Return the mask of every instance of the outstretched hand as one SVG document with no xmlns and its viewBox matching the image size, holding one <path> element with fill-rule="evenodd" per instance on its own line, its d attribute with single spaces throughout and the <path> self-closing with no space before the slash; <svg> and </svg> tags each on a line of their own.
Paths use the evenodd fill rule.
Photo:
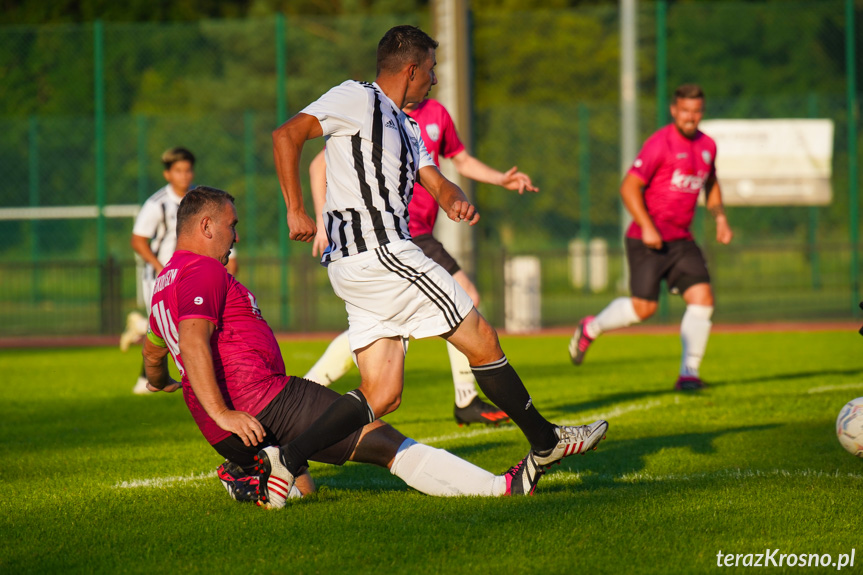
<svg viewBox="0 0 863 575">
<path fill-rule="evenodd" d="M 516 190 L 522 195 L 525 191 L 538 192 L 539 188 L 535 187 L 528 175 L 518 171 L 517 167 L 514 166 L 504 173 L 500 185 L 505 188 L 511 190 Z"/>
<path fill-rule="evenodd" d="M 467 222 L 472 226 L 476 224 L 480 219 L 480 215 L 476 210 L 476 209 L 470 202 L 461 200 L 455 200 L 447 211 L 447 216 L 452 220 L 456 222 Z"/>
</svg>

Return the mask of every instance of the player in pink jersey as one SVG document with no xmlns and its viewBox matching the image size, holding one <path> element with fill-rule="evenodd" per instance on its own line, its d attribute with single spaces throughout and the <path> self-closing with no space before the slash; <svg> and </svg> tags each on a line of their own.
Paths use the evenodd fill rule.
<svg viewBox="0 0 863 575">
<path fill-rule="evenodd" d="M 513 167 L 504 173 L 488 166 L 469 154 L 460 140 L 452 118 L 444 106 L 435 99 L 427 99 L 418 104 L 409 104 L 402 109 L 419 124 L 426 148 L 439 167 L 441 156 L 451 160 L 459 173 L 464 177 L 523 193 L 527 191 L 538 192 L 528 175 Z M 454 277 L 471 298 L 475 307 L 479 305 L 479 293 L 474 284 L 444 247 L 432 234 L 439 210 L 439 204 L 423 186 L 416 184 L 408 207 L 410 239 L 422 249 L 425 255 L 440 265 Z M 476 388 L 476 382 L 466 357 L 447 342 L 455 391 L 454 417 L 459 424 L 481 423 L 496 424 L 509 420 L 505 413 L 479 398 Z M 343 376 L 353 365 L 346 331 L 336 337 L 321 357 L 304 377 L 326 386 Z M 326 191 L 326 164 L 323 151 L 315 157 L 310 165 L 310 179 L 317 220 L 317 232 L 313 245 L 313 255 L 323 254 L 329 243 L 322 215 Z"/>
<path fill-rule="evenodd" d="M 235 500 L 259 501 L 265 504 L 280 508 L 289 497 L 299 497 L 315 488 L 306 471 L 293 486 L 282 486 L 277 477 L 263 482 L 251 477 L 256 455 L 262 447 L 288 443 L 299 435 L 337 399 L 340 395 L 311 381 L 285 375 L 285 368 L 276 339 L 260 312 L 253 294 L 224 269 L 237 236 L 237 219 L 232 196 L 218 189 L 199 187 L 190 191 L 180 205 L 177 218 L 177 249 L 155 282 L 150 325 L 143 353 L 150 391 L 174 391 L 182 386 L 185 401 L 205 439 L 227 460 L 219 469 L 218 476 Z M 530 481 L 525 482 L 526 473 L 517 473 L 521 465 L 498 477 L 442 450 L 419 444 L 378 420 L 311 457 L 315 460 L 340 465 L 349 459 L 383 466 L 418 490 L 431 495 L 487 495 L 532 494 L 542 473 L 532 473 Z M 169 351 L 182 375 L 182 383 L 171 380 L 166 366 Z"/>
<path fill-rule="evenodd" d="M 706 190 L 706 207 L 716 221 L 716 240 L 727 245 L 734 237 L 723 209 L 721 193 L 715 170 L 716 144 L 710 137 L 697 129 L 703 115 L 704 95 L 699 85 L 689 84 L 677 87 L 670 110 L 673 122 L 654 133 L 645 143 L 623 181 L 620 192 L 633 221 L 626 233 L 626 249 L 630 275 L 631 297 L 615 299 L 595 317 L 586 317 L 580 321 L 569 345 L 570 356 L 575 365 L 580 365 L 590 344 L 603 332 L 638 323 L 652 316 L 657 310 L 661 279 L 666 279 L 672 293 L 680 293 L 687 305 L 681 324 L 682 358 L 675 388 L 679 390 L 696 390 L 704 387 L 698 371 L 709 339 L 714 300 L 705 259 L 689 231 L 701 189 Z"/>
</svg>

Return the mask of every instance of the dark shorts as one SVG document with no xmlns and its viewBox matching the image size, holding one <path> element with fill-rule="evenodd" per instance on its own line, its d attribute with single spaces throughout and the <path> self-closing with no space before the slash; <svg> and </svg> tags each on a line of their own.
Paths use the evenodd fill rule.
<svg viewBox="0 0 863 575">
<path fill-rule="evenodd" d="M 421 249 L 426 256 L 442 267 L 452 276 L 461 269 L 455 259 L 449 254 L 441 243 L 430 234 L 424 234 L 412 238 L 413 243 Z"/>
<path fill-rule="evenodd" d="M 665 278 L 672 293 L 684 293 L 688 288 L 700 283 L 711 283 L 704 256 L 694 241 L 688 240 L 665 242 L 660 250 L 654 250 L 646 247 L 640 239 L 625 238 L 630 277 L 631 296 L 651 301 L 658 301 L 661 280 Z"/>
<path fill-rule="evenodd" d="M 234 434 L 213 446 L 220 455 L 240 465 L 250 471 L 254 463 L 254 457 L 259 450 L 269 445 L 285 445 L 294 439 L 309 427 L 340 395 L 334 391 L 318 384 L 302 378 L 291 376 L 285 387 L 256 417 L 264 427 L 266 434 L 263 443 L 256 446 L 246 447 L 238 436 Z M 342 465 L 351 455 L 359 439 L 362 430 L 358 430 L 340 442 L 310 457 L 309 460 L 338 465 Z"/>
</svg>

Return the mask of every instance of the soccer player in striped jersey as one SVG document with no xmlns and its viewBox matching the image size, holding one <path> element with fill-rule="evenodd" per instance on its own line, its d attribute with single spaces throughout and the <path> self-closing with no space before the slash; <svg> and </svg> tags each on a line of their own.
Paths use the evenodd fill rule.
<svg viewBox="0 0 863 575">
<path fill-rule="evenodd" d="M 427 99 L 420 103 L 405 105 L 404 112 L 416 121 L 422 133 L 423 142 L 439 167 L 441 156 L 449 158 L 462 176 L 481 182 L 497 185 L 520 193 L 540 191 L 532 183 L 530 177 L 513 167 L 506 172 L 501 172 L 485 164 L 469 154 L 460 140 L 450 114 L 441 103 L 433 99 Z M 438 203 L 420 184 L 416 184 L 408 206 L 410 239 L 422 249 L 424 254 L 448 271 L 469 295 L 475 308 L 479 306 L 479 292 L 471 280 L 445 248 L 432 234 L 439 211 Z M 449 355 L 455 393 L 454 418 L 459 425 L 475 423 L 498 424 L 509 419 L 504 412 L 482 400 L 477 394 L 476 383 L 467 358 L 448 342 L 447 349 Z M 304 377 L 328 386 L 347 372 L 353 364 L 347 333 L 343 332 L 333 340 L 324 353 Z M 313 245 L 313 255 L 324 254 L 329 244 L 326 227 L 323 221 L 323 209 L 326 193 L 326 164 L 324 150 L 313 159 L 310 165 L 310 186 L 315 209 L 317 232 Z"/>
<path fill-rule="evenodd" d="M 522 471 L 550 465 L 567 456 L 594 448 L 605 435 L 608 424 L 602 420 L 583 426 L 556 426 L 543 417 L 500 347 L 496 332 L 477 311 L 467 293 L 449 273 L 422 253 L 410 239 L 407 211 L 415 183 L 421 183 L 453 221 L 477 224 L 480 215 L 458 187 L 443 177 L 425 147 L 419 127 L 401 108 L 424 100 L 435 81 L 435 41 L 414 26 L 398 26 L 385 33 L 377 50 L 377 77 L 374 83 L 347 81 L 335 87 L 273 132 L 275 163 L 286 206 L 291 240 L 312 242 L 316 234 L 315 221 L 306 213 L 299 175 L 299 159 L 306 140 L 326 136 L 327 191 L 323 217 L 331 245 L 323 257 L 334 292 L 345 301 L 349 324 L 349 342 L 362 378 L 361 386 L 338 398 L 306 431 L 285 446 L 263 448 L 258 456 L 265 490 L 271 480 L 289 484 L 306 469 L 308 456 L 330 446 L 399 407 L 404 380 L 404 362 L 408 338 L 443 336 L 467 357 L 480 388 L 522 430 L 531 447 L 521 466 Z"/>
</svg>

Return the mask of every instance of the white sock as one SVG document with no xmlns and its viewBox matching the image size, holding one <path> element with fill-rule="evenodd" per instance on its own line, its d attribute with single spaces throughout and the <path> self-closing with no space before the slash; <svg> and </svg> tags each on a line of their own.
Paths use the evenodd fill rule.
<svg viewBox="0 0 863 575">
<path fill-rule="evenodd" d="M 463 408 L 470 404 L 473 399 L 478 395 L 475 384 L 475 379 L 466 356 L 457 350 L 451 343 L 447 342 L 447 350 L 449 355 L 455 391 L 455 403 L 457 407 Z"/>
<path fill-rule="evenodd" d="M 641 322 L 640 318 L 635 311 L 631 298 L 627 297 L 621 297 L 614 300 L 610 303 L 590 322 L 585 327 L 585 331 L 588 337 L 592 339 L 596 338 L 604 332 L 629 326 Z"/>
<path fill-rule="evenodd" d="M 348 339 L 348 332 L 346 331 L 338 335 L 329 345 L 323 354 L 304 377 L 321 385 L 326 386 L 339 379 L 349 371 L 354 363 Z"/>
<path fill-rule="evenodd" d="M 695 305 L 691 304 L 687 306 L 681 322 L 682 357 L 680 371 L 680 376 L 688 376 L 699 377 L 699 370 L 702 359 L 705 352 L 712 324 L 710 320 L 713 312 L 713 306 Z"/>
<path fill-rule="evenodd" d="M 506 476 L 496 476 L 444 450 L 425 445 L 408 438 L 399 447 L 390 470 L 392 474 L 400 478 L 411 487 L 427 495 L 440 496 L 502 496 L 506 490 Z"/>
</svg>

